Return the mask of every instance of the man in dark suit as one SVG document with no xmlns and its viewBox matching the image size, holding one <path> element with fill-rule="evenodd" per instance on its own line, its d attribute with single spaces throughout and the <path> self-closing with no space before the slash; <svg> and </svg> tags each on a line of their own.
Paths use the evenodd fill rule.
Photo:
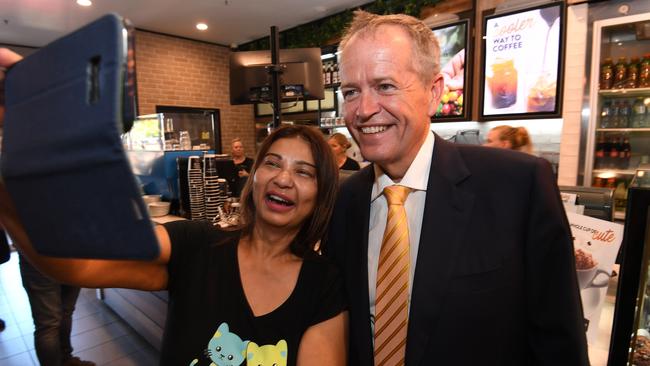
<svg viewBox="0 0 650 366">
<path fill-rule="evenodd" d="M 417 19 L 401 15 L 379 16 L 358 11 L 340 46 L 341 89 L 345 100 L 343 112 L 349 131 L 358 144 L 364 157 L 373 163 L 343 183 L 325 247 L 328 253 L 341 267 L 350 304 L 350 365 L 465 366 L 588 365 L 583 317 L 577 282 L 570 230 L 549 164 L 543 160 L 523 153 L 485 147 L 454 145 L 443 140 L 430 131 L 430 117 L 434 114 L 442 92 L 438 45 L 430 30 Z M 406 226 L 407 247 L 404 255 L 393 261 L 383 249 L 391 233 Z M 404 186 L 408 192 L 404 203 L 397 204 L 405 215 L 401 222 L 394 224 L 393 203 L 388 204 L 384 186 Z M 409 263 L 389 284 L 400 283 L 399 275 L 405 278 L 405 284 L 389 295 L 379 294 L 379 284 L 404 256 Z M 390 344 L 378 344 L 380 329 L 388 329 Z M 406 305 L 392 308 L 385 302 L 403 297 Z M 390 322 L 401 317 L 405 319 L 396 325 Z"/>
</svg>

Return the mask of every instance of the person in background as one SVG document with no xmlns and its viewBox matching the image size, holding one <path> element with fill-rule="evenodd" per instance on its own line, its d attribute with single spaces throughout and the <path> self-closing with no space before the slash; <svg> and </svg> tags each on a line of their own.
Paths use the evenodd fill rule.
<svg viewBox="0 0 650 366">
<path fill-rule="evenodd" d="M 337 267 L 315 251 L 328 226 L 338 187 L 338 172 L 331 150 L 320 132 L 307 126 L 287 125 L 274 131 L 263 143 L 250 173 L 254 178 L 247 181 L 241 196 L 242 226 L 233 230 L 221 230 L 207 221 L 177 221 L 154 227 L 159 246 L 159 257 L 152 261 L 53 258 L 40 255 L 35 251 L 5 187 L 0 180 L 0 228 L 5 228 L 19 251 L 38 269 L 64 283 L 92 288 L 119 287 L 152 291 L 168 289 L 169 303 L 160 360 L 161 365 L 233 365 L 344 366 L 347 358 L 347 317 L 346 304 Z M 12 63 L 0 48 L 0 66 L 9 67 Z"/>
<path fill-rule="evenodd" d="M 341 268 L 350 306 L 350 366 L 395 365 L 516 366 L 529 365 L 588 366 L 586 337 L 570 229 L 549 163 L 543 159 L 502 149 L 448 143 L 431 131 L 430 118 L 435 114 L 443 89 L 438 42 L 428 26 L 415 18 L 399 14 L 379 16 L 358 10 L 339 46 L 341 89 L 346 126 L 370 164 L 342 183 L 324 249 Z"/>
<path fill-rule="evenodd" d="M 358 162 L 357 162 L 346 155 L 346 151 L 351 147 L 351 143 L 349 141 L 346 136 L 340 133 L 335 133 L 329 137 L 328 142 L 329 146 L 331 147 L 334 154 L 337 165 L 341 170 L 347 170 L 356 171 L 360 169 Z"/>
<path fill-rule="evenodd" d="M 519 151 L 532 154 L 533 150 L 533 145 L 530 137 L 527 131 L 524 127 L 514 127 L 507 125 L 501 125 L 493 128 L 488 132 L 487 138 L 484 144 L 486 146 L 501 148 Z"/>
<path fill-rule="evenodd" d="M 27 259 L 20 255 L 19 260 L 21 279 L 29 300 L 34 326 L 34 344 L 37 357 L 41 366 L 92 366 L 96 363 L 83 360 L 73 355 L 73 348 L 71 343 L 72 317 L 80 291 L 80 287 L 65 285 L 43 274 L 31 265 Z"/>
<path fill-rule="evenodd" d="M 0 265 L 10 260 L 11 252 L 7 238 L 5 232 L 2 230 L 0 230 Z M 5 331 L 6 324 L 4 320 L 0 318 L 0 332 Z"/>
<path fill-rule="evenodd" d="M 243 188 L 250 174 L 253 164 L 253 159 L 246 157 L 243 144 L 240 138 L 234 138 L 231 143 L 231 152 L 233 160 L 237 174 L 235 181 L 235 186 L 233 190 L 233 196 L 238 197 L 240 196 Z"/>
</svg>

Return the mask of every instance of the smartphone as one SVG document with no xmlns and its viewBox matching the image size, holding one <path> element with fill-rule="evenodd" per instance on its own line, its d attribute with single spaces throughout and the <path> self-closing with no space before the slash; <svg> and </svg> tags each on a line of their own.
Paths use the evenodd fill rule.
<svg viewBox="0 0 650 366">
<path fill-rule="evenodd" d="M 0 168 L 1 177 L 35 249 L 43 255 L 62 257 L 117 259 L 151 259 L 158 255 L 159 250 L 147 209 L 140 196 L 140 189 L 122 145 L 121 134 L 130 129 L 137 114 L 136 98 L 134 30 L 125 19 L 115 14 L 109 14 L 51 43 L 12 66 L 5 74 L 5 116 Z"/>
</svg>

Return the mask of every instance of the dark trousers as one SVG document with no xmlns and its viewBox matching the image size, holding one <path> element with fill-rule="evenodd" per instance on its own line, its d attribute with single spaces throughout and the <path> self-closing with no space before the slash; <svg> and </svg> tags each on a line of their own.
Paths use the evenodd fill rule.
<svg viewBox="0 0 650 366">
<path fill-rule="evenodd" d="M 26 258 L 20 256 L 20 271 L 23 284 L 28 296 L 35 328 L 34 339 L 36 353 L 41 366 L 60 366 L 66 360 L 72 357 L 72 346 L 70 340 L 72 324 L 72 315 L 80 292 L 80 288 L 61 284 L 42 274 L 30 264 Z"/>
</svg>

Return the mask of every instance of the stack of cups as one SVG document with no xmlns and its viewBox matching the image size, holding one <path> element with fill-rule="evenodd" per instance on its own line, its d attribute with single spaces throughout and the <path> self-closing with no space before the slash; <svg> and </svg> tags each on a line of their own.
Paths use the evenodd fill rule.
<svg viewBox="0 0 650 366">
<path fill-rule="evenodd" d="M 180 131 L 179 135 L 179 139 L 180 149 L 183 150 L 192 150 L 192 143 L 188 131 Z"/>
<path fill-rule="evenodd" d="M 201 161 L 199 156 L 190 156 L 188 163 L 188 183 L 189 189 L 190 211 L 191 220 L 198 220 L 206 218 L 205 196 L 203 179 L 203 175 L 201 167 Z"/>
<path fill-rule="evenodd" d="M 215 220 L 219 214 L 218 207 L 221 206 L 219 186 L 218 182 L 220 179 L 218 178 L 216 164 L 216 159 L 214 154 L 204 154 L 204 171 L 203 182 L 205 190 L 205 207 L 206 219 L 211 220 Z"/>
<path fill-rule="evenodd" d="M 220 178 L 217 181 L 218 190 L 218 194 L 217 201 L 219 206 L 223 208 L 225 202 L 228 198 L 228 187 L 226 179 Z"/>
</svg>

